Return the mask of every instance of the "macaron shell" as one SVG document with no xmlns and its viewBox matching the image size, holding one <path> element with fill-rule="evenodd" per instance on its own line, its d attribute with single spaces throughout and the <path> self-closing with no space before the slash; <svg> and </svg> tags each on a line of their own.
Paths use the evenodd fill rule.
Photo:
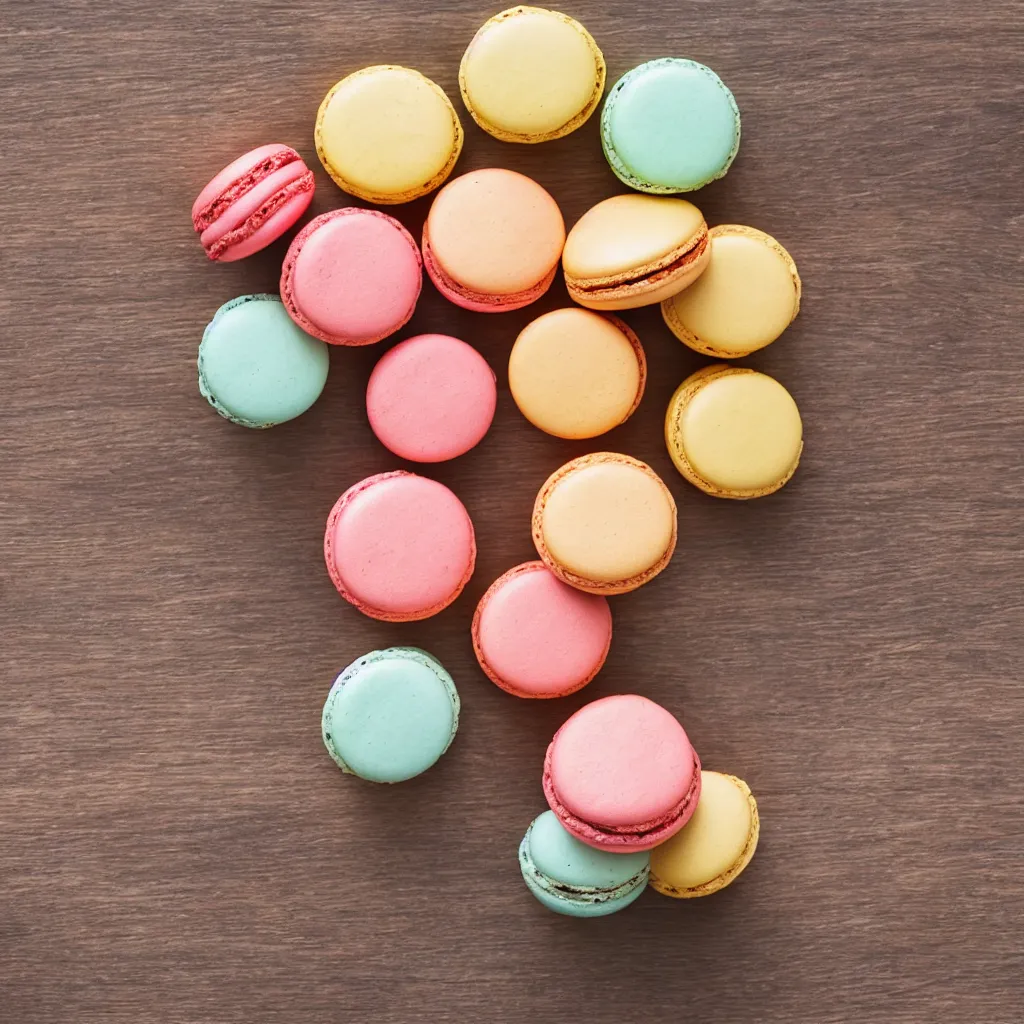
<svg viewBox="0 0 1024 1024">
<path fill-rule="evenodd" d="M 533 320 L 518 336 L 509 359 L 509 388 L 518 407 L 532 424 L 552 435 L 565 438 L 588 438 L 597 436 L 625 422 L 639 405 L 646 382 L 646 358 L 638 338 L 627 325 L 617 318 L 572 307 L 553 311 Z"/>
<path fill-rule="evenodd" d="M 426 334 L 407 339 L 394 347 L 380 359 L 370 377 L 367 389 L 367 411 L 371 427 L 380 441 L 399 457 L 419 462 L 432 463 L 452 459 L 470 450 L 484 437 L 493 420 L 497 396 L 495 376 L 483 356 L 463 341 L 446 335 Z"/>
<path fill-rule="evenodd" d="M 234 191 L 242 195 L 267 172 L 295 161 L 301 162 L 299 154 L 290 147 L 275 143 L 258 147 L 238 157 L 212 178 L 199 194 L 194 202 L 191 213 L 195 229 L 201 232 L 220 216 L 235 198 Z"/>
<path fill-rule="evenodd" d="M 666 420 L 666 442 L 670 456 L 682 475 L 706 492 L 716 497 L 749 498 L 770 494 L 784 485 L 795 472 L 802 450 L 802 422 L 794 399 L 778 381 L 756 371 L 719 364 L 700 371 L 682 383 L 670 402 Z"/>
<path fill-rule="evenodd" d="M 696 351 L 719 358 L 737 358 L 763 348 L 778 338 L 799 312 L 801 284 L 793 258 L 775 239 L 759 230 L 739 225 L 720 225 L 710 230 L 710 260 L 706 271 L 694 285 L 663 303 L 662 312 L 665 321 L 677 338 Z"/>
<path fill-rule="evenodd" d="M 460 65 L 460 87 L 466 107 L 483 130 L 506 142 L 536 143 L 562 137 L 583 124 L 599 103 L 605 80 L 605 60 L 593 39 L 581 24 L 563 14 L 539 8 L 519 6 L 498 14 L 483 25 L 467 48 Z"/>
<path fill-rule="evenodd" d="M 705 770 L 702 774 L 702 790 L 696 809 L 686 827 L 651 853 L 651 886 L 663 894 L 679 898 L 697 897 L 717 892 L 735 880 L 752 859 L 759 837 L 759 819 L 756 801 L 746 783 L 735 777 Z"/>
<path fill-rule="evenodd" d="M 338 185 L 347 192 L 374 203 L 405 203 L 439 187 L 452 171 L 463 144 L 463 130 L 451 102 L 440 87 L 415 70 L 393 65 L 378 65 L 362 69 L 337 83 L 324 98 L 316 118 L 315 139 L 317 151 L 325 168 Z"/>
<path fill-rule="evenodd" d="M 552 698 L 574 693 L 592 680 L 605 662 L 612 638 L 612 615 L 605 598 L 580 592 L 557 579 L 539 560 L 515 567 L 497 580 L 479 602 L 472 628 L 474 648 L 483 671 L 501 688 L 519 697 Z"/>
</svg>

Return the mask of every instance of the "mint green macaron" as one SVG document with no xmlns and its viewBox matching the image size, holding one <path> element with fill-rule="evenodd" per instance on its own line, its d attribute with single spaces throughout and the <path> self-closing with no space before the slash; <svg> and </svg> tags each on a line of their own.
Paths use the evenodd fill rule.
<svg viewBox="0 0 1024 1024">
<path fill-rule="evenodd" d="M 309 409 L 321 394 L 327 378 L 329 363 L 329 346 L 304 332 L 289 316 L 279 298 L 269 293 L 240 296 L 221 306 L 205 329 L 199 348 L 198 363 L 200 392 L 220 414 L 234 423 L 251 428 L 266 428 L 291 420 Z"/>
<path fill-rule="evenodd" d="M 713 70 L 695 61 L 681 58 L 661 58 L 637 66 L 617 80 L 606 98 L 601 117 L 602 148 L 613 171 L 625 184 L 639 191 L 657 194 L 671 194 L 695 190 L 725 175 L 737 152 L 740 139 L 740 114 L 732 93 Z"/>
</svg>

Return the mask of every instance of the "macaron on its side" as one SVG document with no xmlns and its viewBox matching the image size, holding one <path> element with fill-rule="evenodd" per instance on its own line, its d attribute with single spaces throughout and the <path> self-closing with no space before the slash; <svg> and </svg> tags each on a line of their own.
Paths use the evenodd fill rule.
<svg viewBox="0 0 1024 1024">
<path fill-rule="evenodd" d="M 321 719 L 322 738 L 329 755 L 342 771 L 373 782 L 394 783 L 413 778 L 428 769 L 449 749 L 458 729 L 460 700 L 452 678 L 436 658 L 417 648 L 398 647 L 371 652 L 351 664 L 336 677 L 324 706 Z"/>
<path fill-rule="evenodd" d="M 740 358 L 767 346 L 777 339 L 799 313 L 802 287 L 796 264 L 786 249 L 773 237 L 757 229 L 742 225 L 724 224 L 709 230 L 710 260 L 707 270 L 693 286 L 662 302 L 661 309 L 664 321 L 675 336 L 693 350 L 715 358 Z"/>
<path fill-rule="evenodd" d="M 795 402 L 783 386 L 769 376 L 750 369 L 715 363 L 699 370 L 683 381 L 670 400 L 665 421 L 665 444 L 674 465 L 686 480 L 713 497 L 743 500 L 766 496 L 782 488 L 795 474 L 803 449 L 801 416 Z M 708 390 L 724 382 L 732 382 L 731 394 L 723 389 L 720 398 Z"/>
<path fill-rule="evenodd" d="M 676 898 L 691 898 L 709 895 L 719 891 L 735 881 L 752 859 L 758 843 L 760 827 L 757 803 L 747 784 L 735 776 L 705 771 L 703 775 L 702 794 L 696 810 L 687 826 L 664 844 L 652 856 L 650 883 L 657 892 Z"/>
<path fill-rule="evenodd" d="M 479 29 L 462 57 L 459 74 L 460 91 L 468 112 L 482 129 L 503 142 L 534 144 L 563 137 L 580 127 L 599 106 L 606 78 L 606 67 L 603 55 L 590 33 L 576 20 L 560 12 L 520 5 L 493 16 Z"/>
<path fill-rule="evenodd" d="M 229 262 L 246 257 L 270 244 L 290 228 L 306 210 L 314 194 L 315 183 L 313 174 L 296 151 L 285 145 L 271 144 L 253 150 L 237 159 L 212 179 L 197 197 L 192 209 L 193 225 L 209 258 L 214 261 Z"/>
<path fill-rule="evenodd" d="M 366 201 L 382 205 L 410 202 L 434 190 L 447 180 L 461 152 L 465 136 L 458 115 L 447 95 L 438 85 L 414 69 L 393 65 L 375 65 L 357 71 L 332 86 L 318 109 L 314 133 L 316 152 L 329 175 L 341 189 Z"/>
</svg>

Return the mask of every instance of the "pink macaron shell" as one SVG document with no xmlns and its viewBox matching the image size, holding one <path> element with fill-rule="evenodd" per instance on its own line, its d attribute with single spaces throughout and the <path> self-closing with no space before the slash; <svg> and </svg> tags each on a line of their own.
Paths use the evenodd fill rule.
<svg viewBox="0 0 1024 1024">
<path fill-rule="evenodd" d="M 218 262 L 230 262 L 244 258 L 264 248 L 279 238 L 297 222 L 309 206 L 313 196 L 313 189 L 311 188 L 291 197 L 257 229 L 235 244 L 228 246 L 218 258 Z"/>
<path fill-rule="evenodd" d="M 470 450 L 484 437 L 493 420 L 497 396 L 495 375 L 481 354 L 461 340 L 446 335 L 424 334 L 405 340 L 387 352 L 378 362 L 369 379 L 366 399 L 369 422 L 376 436 L 390 450 L 401 458 L 424 463 L 434 463 L 454 458 Z"/>
<path fill-rule="evenodd" d="M 342 596 L 370 617 L 391 621 L 411 621 L 432 616 L 454 601 L 470 578 L 475 564 L 476 548 L 472 522 L 463 504 L 448 488 L 437 482 L 402 470 L 367 478 L 346 491 L 335 505 L 328 520 L 324 546 L 328 572 Z"/>
<path fill-rule="evenodd" d="M 474 644 L 483 670 L 497 685 L 518 696 L 534 698 L 558 697 L 574 693 L 592 680 L 605 662 L 612 638 L 612 615 L 606 598 L 583 593 L 559 581 L 541 561 L 534 561 L 515 567 L 496 581 L 481 600 L 473 625 Z"/>
<path fill-rule="evenodd" d="M 193 221 L 216 199 L 236 182 L 265 160 L 275 158 L 302 161 L 291 147 L 280 144 L 268 144 L 252 150 L 239 157 L 217 174 L 200 192 L 192 207 L 192 215 Z"/>
<path fill-rule="evenodd" d="M 401 328 L 413 314 L 422 284 L 422 261 L 415 240 L 397 220 L 378 211 L 349 207 L 320 215 L 304 227 L 294 239 L 285 258 L 281 282 L 281 296 L 292 318 L 308 333 L 328 343 L 355 346 L 376 343 Z"/>
</svg>

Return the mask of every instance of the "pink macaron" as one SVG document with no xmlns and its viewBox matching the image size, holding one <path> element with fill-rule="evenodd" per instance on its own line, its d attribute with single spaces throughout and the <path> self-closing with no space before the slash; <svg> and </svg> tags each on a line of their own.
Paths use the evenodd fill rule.
<svg viewBox="0 0 1024 1024">
<path fill-rule="evenodd" d="M 271 144 L 256 148 L 235 160 L 211 180 L 200 193 L 192 208 L 193 225 L 210 260 L 229 262 L 246 257 L 264 248 L 285 233 L 307 209 L 314 194 L 314 176 L 294 149 L 280 144 Z"/>
<path fill-rule="evenodd" d="M 549 805 L 568 832 L 590 846 L 611 852 L 635 852 L 651 849 L 671 837 L 685 825 L 697 807 L 701 785 L 700 761 L 679 721 L 661 706 L 640 695 L 615 695 L 585 705 L 563 724 L 547 749 L 542 785 Z"/>
<path fill-rule="evenodd" d="M 478 605 L 472 625 L 473 646 L 482 669 L 496 685 L 514 695 L 527 698 L 553 698 L 568 695 L 582 688 L 596 676 L 606 660 L 612 637 L 612 616 L 605 597 L 583 593 L 559 581 L 540 560 L 515 566 L 492 584 Z"/>
<path fill-rule="evenodd" d="M 293 240 L 284 259 L 280 288 L 281 298 L 293 320 L 309 334 L 332 345 L 359 346 L 378 342 L 401 328 L 413 314 L 422 286 L 422 260 L 415 240 L 397 220 L 378 211 L 349 206 L 320 215 L 306 225 Z"/>
<path fill-rule="evenodd" d="M 366 396 L 368 418 L 375 435 L 392 453 L 410 461 L 432 463 L 452 459 L 470 450 L 484 437 L 493 420 L 497 396 L 495 375 L 482 355 L 471 346 L 456 338 L 439 334 L 424 334 L 407 339 L 388 351 L 377 363 L 369 379 Z"/>
<path fill-rule="evenodd" d="M 441 483 L 402 470 L 372 476 L 351 487 L 338 499 L 329 516 L 323 545 L 329 576 L 342 597 L 369 617 L 393 622 L 422 620 L 441 611 L 456 599 L 473 573 L 476 554 L 474 529 L 467 511 L 455 494 Z"/>
</svg>

